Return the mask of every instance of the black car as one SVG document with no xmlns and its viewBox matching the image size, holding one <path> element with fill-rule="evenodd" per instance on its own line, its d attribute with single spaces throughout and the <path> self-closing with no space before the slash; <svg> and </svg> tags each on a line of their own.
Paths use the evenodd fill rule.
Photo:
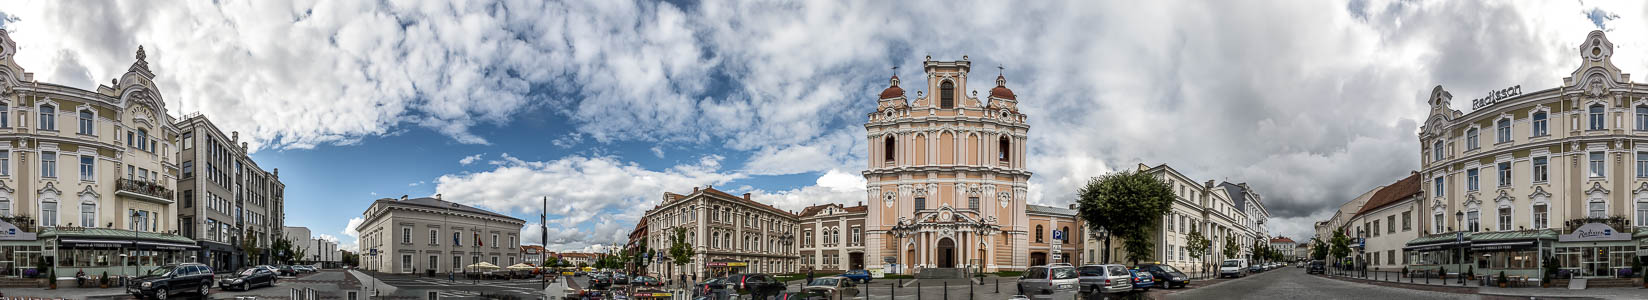
<svg viewBox="0 0 1648 300">
<path fill-rule="evenodd" d="M 1190 282 L 1190 278 L 1179 270 L 1169 265 L 1150 263 L 1146 263 L 1137 265 L 1138 270 L 1150 273 L 1154 278 L 1156 286 L 1164 288 L 1183 287 L 1187 286 Z"/>
<path fill-rule="evenodd" d="M 218 281 L 218 286 L 225 290 L 235 289 L 244 290 L 248 290 L 254 287 L 263 286 L 273 286 L 276 279 L 276 275 L 267 269 L 255 267 L 246 269 L 232 277 L 222 279 Z"/>
<path fill-rule="evenodd" d="M 277 275 L 282 276 L 297 276 L 299 271 L 291 266 L 285 265 L 277 267 Z"/>
<path fill-rule="evenodd" d="M 588 282 L 590 286 L 587 288 L 592 289 L 602 290 L 610 288 L 613 283 L 611 278 L 609 275 L 601 273 L 590 273 Z"/>
<path fill-rule="evenodd" d="M 787 287 L 770 275 L 764 274 L 734 274 L 726 277 L 727 284 L 734 290 L 751 295 L 757 299 L 764 299 L 770 296 L 775 296 L 785 291 Z"/>
<path fill-rule="evenodd" d="M 1315 260 L 1308 263 L 1307 270 L 1307 274 L 1321 274 L 1325 273 L 1325 263 L 1320 260 Z"/>
<path fill-rule="evenodd" d="M 196 263 L 184 263 L 164 265 L 152 270 L 141 276 L 133 278 L 132 284 L 127 287 L 127 293 L 140 298 L 166 299 L 175 294 L 191 292 L 198 292 L 203 298 L 207 297 L 213 278 L 213 272 L 211 268 L 205 265 Z"/>
<path fill-rule="evenodd" d="M 695 299 L 699 297 L 719 295 L 724 295 L 728 293 L 724 290 L 727 288 L 725 278 L 712 278 L 705 281 L 695 284 L 692 295 Z"/>
</svg>

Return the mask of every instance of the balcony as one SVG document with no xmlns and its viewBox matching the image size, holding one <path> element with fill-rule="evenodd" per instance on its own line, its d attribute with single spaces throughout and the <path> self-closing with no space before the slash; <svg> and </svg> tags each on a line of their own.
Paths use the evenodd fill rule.
<svg viewBox="0 0 1648 300">
<path fill-rule="evenodd" d="M 124 196 L 165 205 L 173 204 L 175 197 L 175 192 L 157 183 L 122 178 L 116 181 L 116 185 L 117 195 Z"/>
</svg>

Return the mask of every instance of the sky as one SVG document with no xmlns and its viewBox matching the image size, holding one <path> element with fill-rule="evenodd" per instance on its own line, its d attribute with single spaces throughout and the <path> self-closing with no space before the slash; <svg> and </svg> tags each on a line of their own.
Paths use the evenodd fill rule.
<svg viewBox="0 0 1648 300">
<path fill-rule="evenodd" d="M 17 62 L 38 80 L 91 90 L 123 73 L 141 45 L 172 116 L 198 112 L 249 143 L 260 166 L 280 169 L 286 192 L 287 226 L 304 226 L 353 250 L 361 214 L 375 198 L 433 195 L 527 219 L 523 243 L 539 244 L 539 216 L 548 200 L 548 249 L 592 251 L 625 240 L 639 217 L 667 192 L 685 193 L 707 184 L 794 211 L 811 204 L 863 202 L 867 148 L 863 123 L 897 66 L 910 77 L 924 59 L 973 61 L 976 87 L 994 87 L 994 72 L 1005 76 L 1029 119 L 1030 203 L 1067 206 L 1087 178 L 1146 164 L 1168 164 L 1195 179 L 1249 183 L 1263 198 L 1273 234 L 1308 240 L 1312 224 L 1359 194 L 1403 178 L 1419 166 L 1418 126 L 1426 111 L 1424 97 L 1437 84 L 1466 100 L 1506 86 L 1555 87 L 1579 64 L 1578 45 L 1591 30 L 1604 30 L 1618 48 L 1613 61 L 1628 73 L 1648 69 L 1648 2 L 1539 1 L 795 1 L 218 1 L 6 1 L 0 4 L 0 25 L 18 43 Z M 1463 99 L 1452 106 L 1469 112 Z"/>
</svg>

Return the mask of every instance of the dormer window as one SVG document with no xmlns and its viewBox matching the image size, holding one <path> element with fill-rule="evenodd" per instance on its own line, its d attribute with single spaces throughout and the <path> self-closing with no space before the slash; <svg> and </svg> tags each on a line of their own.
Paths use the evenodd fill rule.
<svg viewBox="0 0 1648 300">
<path fill-rule="evenodd" d="M 944 109 L 949 109 L 954 107 L 954 99 L 955 89 L 954 84 L 950 81 L 945 81 L 940 84 L 940 107 Z"/>
</svg>

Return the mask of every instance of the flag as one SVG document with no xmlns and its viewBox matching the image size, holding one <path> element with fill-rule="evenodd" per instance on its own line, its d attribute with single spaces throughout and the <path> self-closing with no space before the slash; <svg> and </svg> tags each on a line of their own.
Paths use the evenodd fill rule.
<svg viewBox="0 0 1648 300">
<path fill-rule="evenodd" d="M 479 235 L 476 235 L 475 237 L 475 241 L 476 247 L 479 247 L 484 246 L 481 239 Z"/>
</svg>

